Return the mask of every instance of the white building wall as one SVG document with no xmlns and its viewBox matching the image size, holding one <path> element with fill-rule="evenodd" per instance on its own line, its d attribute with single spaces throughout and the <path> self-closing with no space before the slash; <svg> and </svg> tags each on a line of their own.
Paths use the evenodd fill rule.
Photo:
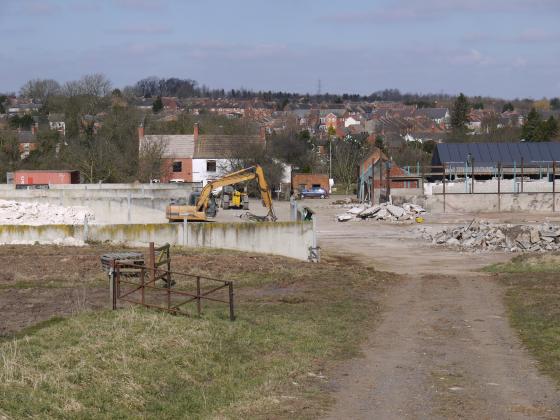
<svg viewBox="0 0 560 420">
<path fill-rule="evenodd" d="M 209 180 L 213 180 L 221 177 L 232 171 L 230 169 L 230 164 L 229 160 L 225 159 L 192 159 L 192 170 L 193 182 L 202 182 L 204 186 Z M 211 161 L 213 160 L 216 161 L 216 172 L 207 172 L 207 161 Z"/>
</svg>

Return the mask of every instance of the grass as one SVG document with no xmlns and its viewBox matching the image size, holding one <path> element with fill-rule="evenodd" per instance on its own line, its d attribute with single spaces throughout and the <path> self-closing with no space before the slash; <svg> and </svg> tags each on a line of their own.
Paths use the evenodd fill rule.
<svg viewBox="0 0 560 420">
<path fill-rule="evenodd" d="M 560 255 L 544 256 L 532 256 L 524 255 L 516 257 L 509 263 L 489 267 L 488 271 L 499 273 L 499 278 L 507 287 L 505 298 L 511 323 L 518 333 L 524 344 L 538 361 L 541 370 L 555 379 L 560 386 Z"/>
<path fill-rule="evenodd" d="M 185 318 L 137 308 L 122 309 L 117 311 L 83 312 L 63 319 L 57 318 L 32 327 L 0 342 L 0 413 L 9 417 L 66 418 L 78 419 L 143 417 L 148 418 L 312 418 L 323 412 L 330 401 L 325 373 L 336 361 L 358 355 L 359 347 L 378 311 L 376 294 L 390 277 L 348 260 L 327 257 L 323 263 L 314 265 L 275 257 L 248 256 L 244 254 L 198 253 L 177 250 L 177 267 L 207 267 L 208 274 L 225 273 L 222 263 L 230 268 L 228 272 L 236 279 L 237 319 L 234 323 L 227 320 L 227 308 L 210 306 L 202 319 Z"/>
</svg>

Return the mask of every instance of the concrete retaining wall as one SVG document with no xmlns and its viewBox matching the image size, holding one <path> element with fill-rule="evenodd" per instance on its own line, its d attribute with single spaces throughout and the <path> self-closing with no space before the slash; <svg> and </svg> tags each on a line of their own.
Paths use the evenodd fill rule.
<svg viewBox="0 0 560 420">
<path fill-rule="evenodd" d="M 458 212 L 517 212 L 522 211 L 549 212 L 553 212 L 553 201 L 552 194 L 540 193 L 508 194 L 478 194 L 449 194 L 445 196 L 445 211 L 449 213 Z M 427 211 L 434 213 L 440 213 L 444 212 L 444 199 L 443 195 L 433 195 L 431 196 L 426 196 L 424 206 Z M 556 211 L 560 213 L 560 194 L 556 194 Z"/>
<path fill-rule="evenodd" d="M 193 185 L 147 184 L 74 184 L 46 190 L 16 190 L 13 185 L 3 185 L 0 189 L 0 199 L 24 202 L 36 202 L 64 206 L 86 206 L 94 212 L 96 222 L 109 224 L 124 223 L 163 223 L 167 221 L 165 217 L 165 210 L 170 198 L 187 197 L 193 189 Z"/>
<path fill-rule="evenodd" d="M 314 246 L 315 240 L 312 223 L 286 222 L 269 223 L 236 223 L 224 224 L 218 223 L 192 224 L 125 224 L 77 226 L 61 225 L 27 226 L 21 225 L 0 225 L 0 243 L 55 243 L 63 240 L 67 242 L 80 241 L 96 241 L 125 244 L 133 246 L 154 242 L 158 244 L 168 243 L 181 246 L 217 248 L 280 255 L 307 261 L 310 247 Z"/>
</svg>

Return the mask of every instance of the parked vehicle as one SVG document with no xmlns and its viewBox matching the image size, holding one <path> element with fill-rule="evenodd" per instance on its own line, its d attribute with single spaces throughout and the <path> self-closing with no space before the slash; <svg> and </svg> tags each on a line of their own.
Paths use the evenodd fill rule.
<svg viewBox="0 0 560 420">
<path fill-rule="evenodd" d="M 313 188 L 310 190 L 304 189 L 300 194 L 301 198 L 318 198 L 323 199 L 327 198 L 329 194 L 328 193 L 324 188 Z"/>
</svg>

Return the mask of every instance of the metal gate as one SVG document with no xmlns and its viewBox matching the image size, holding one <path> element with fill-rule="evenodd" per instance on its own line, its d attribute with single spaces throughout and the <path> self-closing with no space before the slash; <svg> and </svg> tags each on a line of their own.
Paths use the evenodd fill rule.
<svg viewBox="0 0 560 420">
<path fill-rule="evenodd" d="M 149 253 L 148 264 L 144 265 L 129 261 L 113 261 L 111 280 L 112 309 L 117 309 L 120 301 L 164 311 L 178 315 L 193 316 L 192 312 L 187 309 L 186 305 L 190 303 L 196 303 L 196 315 L 201 316 L 203 300 L 212 303 L 222 303 L 229 306 L 229 317 L 231 321 L 235 321 L 233 281 L 216 279 L 205 276 L 171 271 L 170 248 L 168 244 L 162 247 L 156 248 L 151 242 Z"/>
</svg>

